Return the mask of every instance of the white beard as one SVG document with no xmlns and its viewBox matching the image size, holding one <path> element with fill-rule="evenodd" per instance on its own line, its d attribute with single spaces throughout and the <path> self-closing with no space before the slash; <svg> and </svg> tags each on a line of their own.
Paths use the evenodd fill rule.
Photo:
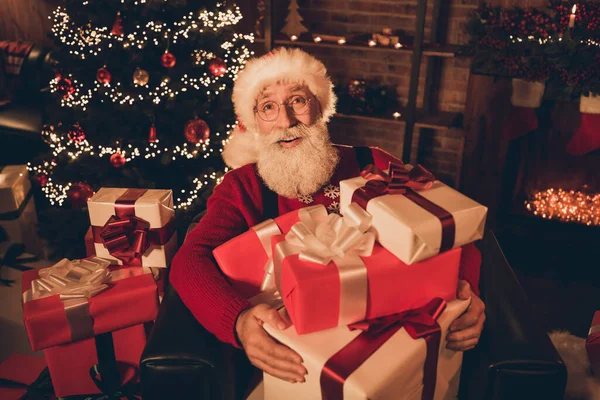
<svg viewBox="0 0 600 400">
<path fill-rule="evenodd" d="M 322 122 L 311 126 L 301 124 L 285 130 L 275 130 L 269 134 L 254 133 L 259 144 L 257 168 L 259 174 L 270 189 L 282 196 L 289 198 L 295 198 L 299 195 L 310 195 L 316 192 L 329 181 L 335 170 L 339 161 L 339 155 L 337 149 L 332 145 L 326 125 Z M 291 148 L 283 148 L 278 141 L 287 139 L 302 138 L 296 146 Z"/>
</svg>

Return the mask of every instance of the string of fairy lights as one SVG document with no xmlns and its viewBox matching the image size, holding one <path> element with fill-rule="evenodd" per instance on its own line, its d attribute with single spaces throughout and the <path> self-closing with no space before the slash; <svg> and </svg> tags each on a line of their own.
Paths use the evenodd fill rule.
<svg viewBox="0 0 600 400">
<path fill-rule="evenodd" d="M 191 34 L 216 33 L 228 26 L 235 25 L 243 18 L 238 6 L 232 10 L 219 3 L 215 12 L 204 10 L 184 16 L 182 20 L 169 25 L 152 21 L 143 26 L 136 26 L 137 31 L 121 35 L 112 33 L 109 27 L 76 26 L 67 13 L 65 8 L 59 6 L 50 17 L 53 21 L 52 32 L 67 49 L 70 54 L 82 60 L 98 56 L 105 50 L 120 46 L 124 49 L 132 48 L 143 49 L 148 45 L 161 46 L 168 50 L 169 45 L 188 39 Z M 154 86 L 134 84 L 135 93 L 129 91 L 119 82 L 96 82 L 92 88 L 87 87 L 71 74 L 58 76 L 50 81 L 50 90 L 54 93 L 60 90 L 59 84 L 62 79 L 69 79 L 73 89 L 60 98 L 61 107 L 77 108 L 86 111 L 94 96 L 98 96 L 101 102 L 107 101 L 124 106 L 133 106 L 140 102 L 149 101 L 156 105 L 189 90 L 206 90 L 206 96 L 217 95 L 228 87 L 224 78 L 235 80 L 247 61 L 255 54 L 242 43 L 254 41 L 254 35 L 233 33 L 231 40 L 224 41 L 221 45 L 225 70 L 222 74 L 210 75 L 205 72 L 200 76 L 191 76 L 185 73 L 178 81 L 167 76 Z M 148 159 L 168 156 L 174 161 L 180 158 L 189 159 L 200 157 L 209 158 L 216 150 L 211 147 L 211 139 L 206 139 L 196 143 L 184 143 L 170 148 L 161 145 L 159 140 L 138 146 L 116 142 L 113 146 L 92 145 L 86 140 L 76 141 L 56 132 L 53 126 L 48 126 L 41 132 L 52 151 L 52 160 L 42 162 L 36 165 L 28 164 L 29 171 L 37 176 L 48 177 L 42 189 L 51 204 L 62 206 L 68 198 L 68 193 L 74 183 L 57 183 L 52 176 L 58 165 L 56 161 L 59 155 L 66 156 L 73 162 L 83 155 L 106 157 L 118 154 L 127 162 L 137 159 Z M 187 208 L 198 198 L 200 190 L 212 180 L 218 185 L 224 174 L 215 172 L 194 179 L 190 189 L 181 189 L 179 193 L 174 193 L 175 209 Z M 217 57 L 214 53 L 195 51 L 190 55 L 195 65 L 202 65 Z M 237 123 L 226 125 L 226 133 L 214 132 L 213 144 L 220 140 L 220 153 L 229 139 L 229 135 Z M 146 0 L 136 0 L 133 5 L 144 5 Z M 84 1 L 83 5 L 89 5 L 89 1 Z M 126 0 L 120 0 L 124 5 Z"/>
<path fill-rule="evenodd" d="M 546 190 L 535 193 L 532 200 L 525 202 L 527 209 L 535 215 L 545 219 L 553 219 L 565 222 L 573 222 L 583 224 L 590 226 L 600 226 L 600 193 L 590 194 L 577 190 L 567 190 L 550 188 Z"/>
</svg>

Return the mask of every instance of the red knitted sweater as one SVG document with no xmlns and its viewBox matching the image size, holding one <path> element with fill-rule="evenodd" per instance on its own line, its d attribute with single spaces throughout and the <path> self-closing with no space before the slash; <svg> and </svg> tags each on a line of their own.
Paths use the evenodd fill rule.
<svg viewBox="0 0 600 400">
<path fill-rule="evenodd" d="M 216 263 L 212 254 L 213 249 L 246 231 L 251 227 L 261 222 L 263 214 L 262 184 L 253 164 L 249 164 L 226 174 L 223 180 L 215 189 L 207 204 L 207 213 L 189 235 L 172 262 L 170 280 L 184 303 L 200 323 L 220 340 L 239 347 L 235 337 L 235 323 L 239 313 L 250 307 L 250 303 L 233 289 Z M 339 206 L 339 197 L 336 198 L 336 190 L 339 186 L 339 181 L 357 176 L 361 171 L 352 147 L 339 146 L 341 158 L 338 166 L 328 185 L 312 196 L 314 202 L 309 205 L 323 204 L 332 210 Z M 461 263 L 461 279 L 466 279 L 478 294 L 479 270 L 481 259 L 478 251 L 472 244 L 464 247 Z M 278 196 L 279 215 L 307 206 L 297 199 L 290 199 Z M 378 149 L 372 149 L 375 164 L 382 169 L 387 169 L 389 161 L 395 160 L 392 156 Z"/>
</svg>

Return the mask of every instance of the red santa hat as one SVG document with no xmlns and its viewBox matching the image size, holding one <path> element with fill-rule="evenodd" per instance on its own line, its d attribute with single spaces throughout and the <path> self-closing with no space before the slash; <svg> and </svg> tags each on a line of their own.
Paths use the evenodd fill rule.
<svg viewBox="0 0 600 400">
<path fill-rule="evenodd" d="M 238 75 L 234 85 L 232 98 L 235 111 L 238 117 L 238 125 L 231 134 L 223 150 L 223 158 L 228 166 L 235 168 L 251 163 L 256 162 L 258 153 L 256 136 L 257 128 L 254 112 L 257 97 L 267 86 L 278 83 L 300 83 L 305 85 L 320 103 L 321 115 L 321 121 L 328 122 L 335 113 L 335 106 L 337 99 L 333 90 L 333 85 L 322 62 L 305 52 L 299 49 L 278 48 L 263 56 L 248 61 L 245 67 Z"/>
</svg>

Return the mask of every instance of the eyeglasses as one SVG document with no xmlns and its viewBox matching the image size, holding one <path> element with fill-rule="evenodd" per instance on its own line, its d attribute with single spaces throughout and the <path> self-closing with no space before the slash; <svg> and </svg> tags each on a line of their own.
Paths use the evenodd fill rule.
<svg viewBox="0 0 600 400">
<path fill-rule="evenodd" d="M 283 103 L 278 103 L 274 101 L 269 101 L 264 103 L 257 107 L 254 107 L 254 112 L 263 120 L 267 122 L 275 121 L 279 115 L 281 105 L 284 105 L 290 109 L 291 109 L 294 115 L 305 115 L 309 110 L 309 102 L 313 99 L 300 95 L 295 95 Z"/>
</svg>

